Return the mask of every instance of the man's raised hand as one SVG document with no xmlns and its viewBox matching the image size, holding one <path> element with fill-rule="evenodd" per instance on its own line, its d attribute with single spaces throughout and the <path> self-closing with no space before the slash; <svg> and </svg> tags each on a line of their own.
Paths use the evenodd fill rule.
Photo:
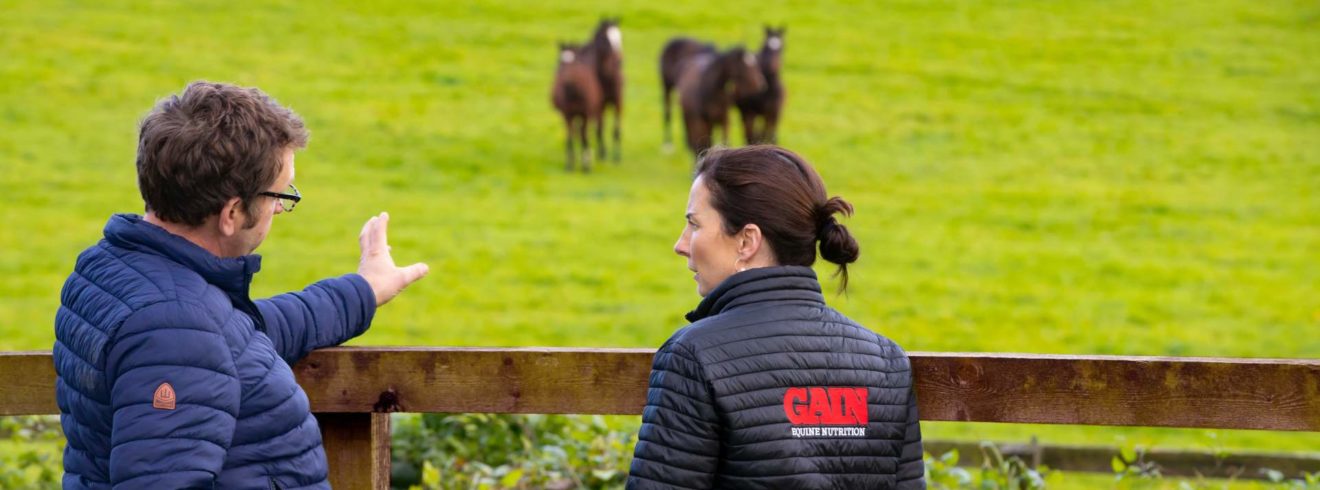
<svg viewBox="0 0 1320 490">
<path fill-rule="evenodd" d="M 429 268 L 425 263 L 417 263 L 404 267 L 397 267 L 391 255 L 387 240 L 388 212 L 383 212 L 371 218 L 365 223 L 359 237 L 361 255 L 358 272 L 369 284 L 375 294 L 377 307 L 387 303 L 409 285 L 427 275 Z"/>
</svg>

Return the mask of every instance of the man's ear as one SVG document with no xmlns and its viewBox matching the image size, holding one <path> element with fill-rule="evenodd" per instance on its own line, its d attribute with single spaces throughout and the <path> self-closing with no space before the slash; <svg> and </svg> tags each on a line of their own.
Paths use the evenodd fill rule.
<svg viewBox="0 0 1320 490">
<path fill-rule="evenodd" d="M 237 197 L 233 197 L 227 201 L 220 211 L 218 222 L 219 230 L 222 236 L 227 237 L 233 236 L 241 229 L 245 221 L 246 215 L 241 199 Z"/>
</svg>

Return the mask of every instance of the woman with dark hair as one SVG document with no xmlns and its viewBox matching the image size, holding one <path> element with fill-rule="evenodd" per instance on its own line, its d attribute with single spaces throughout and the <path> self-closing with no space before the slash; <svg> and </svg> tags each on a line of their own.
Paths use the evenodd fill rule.
<svg viewBox="0 0 1320 490">
<path fill-rule="evenodd" d="M 834 215 L 851 215 L 853 207 L 840 197 L 828 197 L 823 182 L 810 164 L 792 152 L 774 145 L 708 151 L 699 164 L 686 209 L 687 224 L 673 250 L 686 259 L 703 300 L 686 318 L 693 323 L 674 334 L 656 353 L 641 427 L 628 482 L 628 489 L 678 488 L 841 489 L 924 489 L 921 441 L 909 358 L 899 346 L 827 307 L 813 268 L 818 244 L 822 258 L 838 265 L 843 288 L 847 288 L 847 266 L 859 257 L 858 243 Z"/>
</svg>

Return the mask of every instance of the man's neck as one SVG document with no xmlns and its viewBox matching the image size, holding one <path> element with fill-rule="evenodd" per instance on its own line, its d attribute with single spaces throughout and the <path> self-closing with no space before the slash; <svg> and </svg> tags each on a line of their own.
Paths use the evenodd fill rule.
<svg viewBox="0 0 1320 490">
<path fill-rule="evenodd" d="M 144 216 L 144 220 L 201 247 L 217 257 L 224 257 L 218 233 L 214 231 L 215 227 L 211 225 L 212 217 L 208 221 L 197 227 L 190 227 L 185 225 L 164 221 L 149 210 Z"/>
</svg>

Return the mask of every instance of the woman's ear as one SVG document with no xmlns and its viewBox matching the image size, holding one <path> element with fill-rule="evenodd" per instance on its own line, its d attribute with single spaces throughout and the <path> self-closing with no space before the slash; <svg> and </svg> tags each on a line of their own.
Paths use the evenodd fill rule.
<svg viewBox="0 0 1320 490">
<path fill-rule="evenodd" d="M 758 225 L 752 224 L 746 224 L 738 234 L 739 244 L 738 251 L 738 255 L 741 260 L 750 261 L 753 257 L 757 256 L 763 245 L 764 237 Z"/>
<path fill-rule="evenodd" d="M 240 230 L 246 218 L 241 199 L 237 197 L 233 197 L 226 202 L 220 213 L 218 221 L 219 230 L 222 236 L 227 237 L 232 236 Z"/>
</svg>

